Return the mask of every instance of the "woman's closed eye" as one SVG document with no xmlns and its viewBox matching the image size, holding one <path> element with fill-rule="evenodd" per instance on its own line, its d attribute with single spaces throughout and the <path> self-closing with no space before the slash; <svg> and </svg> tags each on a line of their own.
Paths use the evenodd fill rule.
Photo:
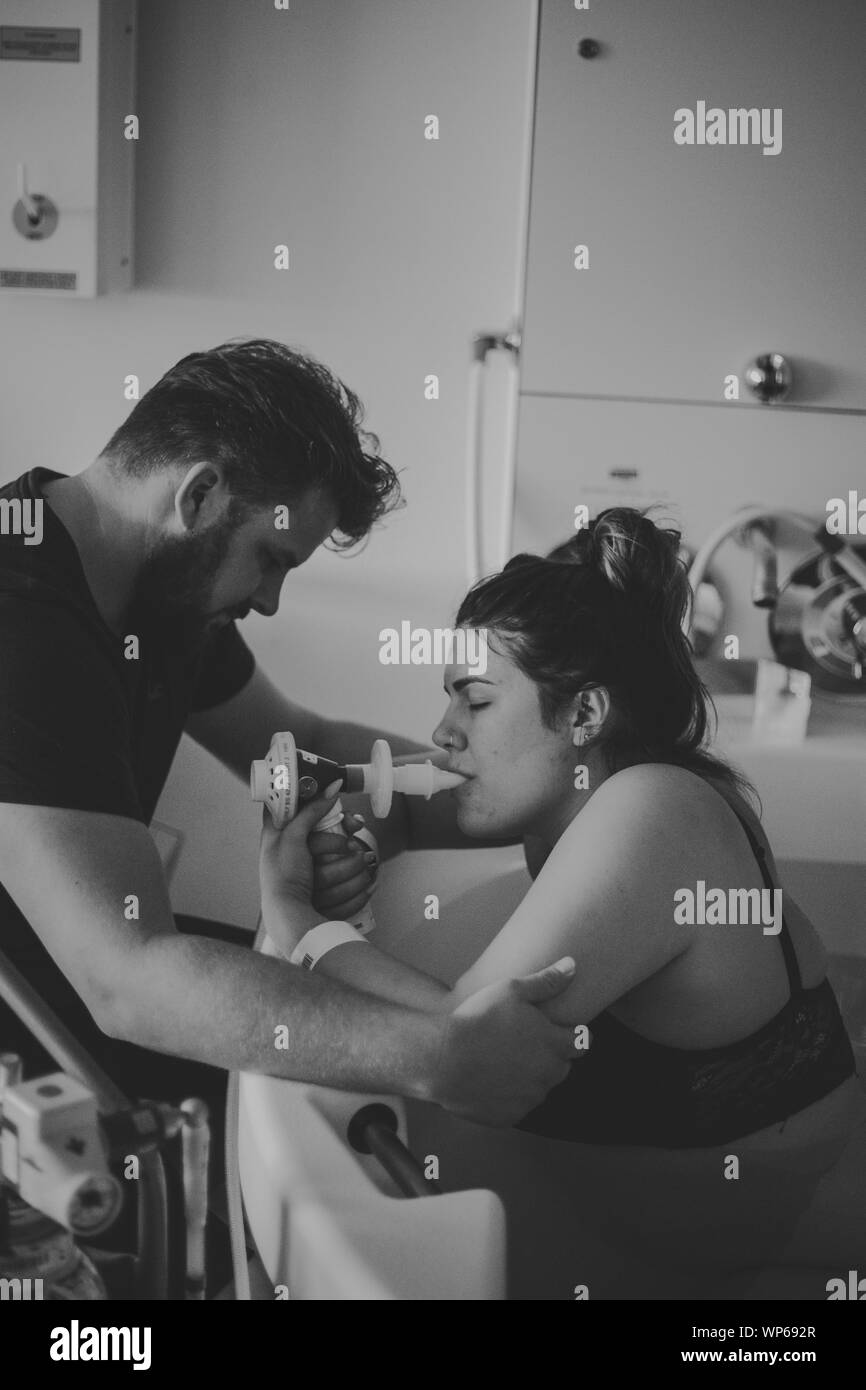
<svg viewBox="0 0 866 1390">
<path fill-rule="evenodd" d="M 472 711 L 474 711 L 488 707 L 491 702 L 468 702 L 468 708 Z"/>
</svg>

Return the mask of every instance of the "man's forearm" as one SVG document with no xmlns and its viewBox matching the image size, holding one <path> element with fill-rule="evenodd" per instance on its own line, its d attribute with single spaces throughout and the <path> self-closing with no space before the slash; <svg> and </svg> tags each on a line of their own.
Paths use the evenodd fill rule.
<svg viewBox="0 0 866 1390">
<path fill-rule="evenodd" d="M 418 754 L 431 755 L 432 745 L 421 743 L 401 735 L 367 725 L 320 717 L 316 722 L 317 745 L 311 751 L 341 763 L 351 763 L 368 762 L 372 745 L 376 739 L 383 738 L 387 740 L 395 758 L 402 754 Z"/>
<path fill-rule="evenodd" d="M 353 1090 L 382 1091 L 432 1099 L 443 1025 L 431 1015 L 371 997 L 268 956 L 226 943 L 178 933 L 153 936 L 135 958 L 130 996 L 116 1007 L 114 1035 L 148 1048 L 231 1070 L 245 1070 Z"/>
</svg>

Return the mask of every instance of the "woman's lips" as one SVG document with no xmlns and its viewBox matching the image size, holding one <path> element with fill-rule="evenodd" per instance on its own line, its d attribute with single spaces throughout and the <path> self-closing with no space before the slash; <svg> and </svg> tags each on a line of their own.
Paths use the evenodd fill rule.
<svg viewBox="0 0 866 1390">
<path fill-rule="evenodd" d="M 459 784 L 451 789 L 452 792 L 456 794 L 464 788 L 473 778 L 471 775 L 465 773 L 459 772 L 455 769 L 447 769 L 460 777 L 464 780 Z"/>
</svg>

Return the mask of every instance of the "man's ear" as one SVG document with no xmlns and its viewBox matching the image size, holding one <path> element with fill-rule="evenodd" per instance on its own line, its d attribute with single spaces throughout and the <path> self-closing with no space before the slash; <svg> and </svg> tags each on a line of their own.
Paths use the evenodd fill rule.
<svg viewBox="0 0 866 1390">
<path fill-rule="evenodd" d="M 210 520 L 215 522 L 220 505 L 224 503 L 223 495 L 225 483 L 221 466 L 205 461 L 201 461 L 192 465 L 181 480 L 175 492 L 174 505 L 175 515 L 185 530 L 191 529 L 197 524 L 202 524 L 211 512 Z"/>
</svg>

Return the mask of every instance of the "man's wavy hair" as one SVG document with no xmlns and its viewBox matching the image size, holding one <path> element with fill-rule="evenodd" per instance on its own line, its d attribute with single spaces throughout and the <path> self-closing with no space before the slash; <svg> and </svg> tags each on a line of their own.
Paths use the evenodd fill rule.
<svg viewBox="0 0 866 1390">
<path fill-rule="evenodd" d="M 143 396 L 100 454 L 117 476 L 142 479 L 167 468 L 205 460 L 222 465 L 237 516 L 247 515 L 251 509 L 298 501 L 310 489 L 323 492 L 335 507 L 338 521 L 330 539 L 332 549 L 344 550 L 359 543 L 383 515 L 402 504 L 396 471 L 380 456 L 378 436 L 361 429 L 364 412 L 358 397 L 316 359 L 269 339 L 237 339 L 181 359 Z"/>
</svg>

